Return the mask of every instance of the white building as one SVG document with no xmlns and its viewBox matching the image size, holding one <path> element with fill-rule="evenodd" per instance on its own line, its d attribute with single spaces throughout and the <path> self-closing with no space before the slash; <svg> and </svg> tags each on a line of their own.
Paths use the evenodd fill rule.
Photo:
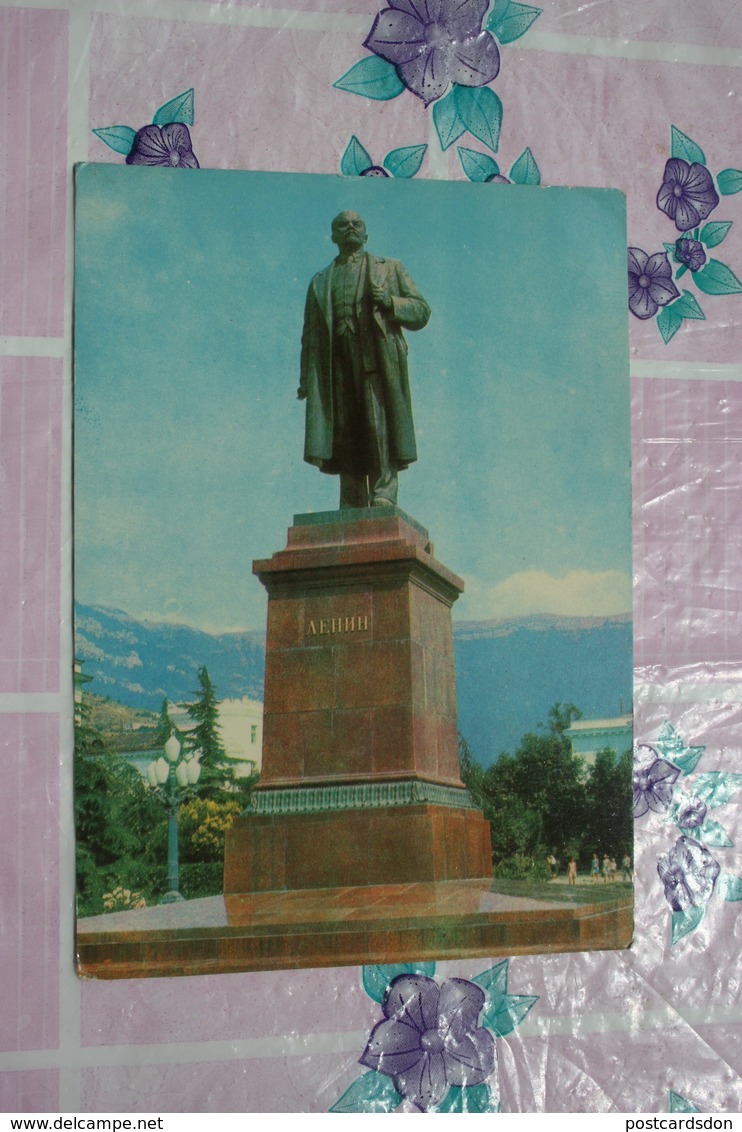
<svg viewBox="0 0 742 1132">
<path fill-rule="evenodd" d="M 263 719 L 263 703 L 244 697 L 237 699 L 226 699 L 218 703 L 218 722 L 219 734 L 227 756 L 240 764 L 235 772 L 238 777 L 248 777 L 260 771 L 262 763 Z M 184 706 L 170 704 L 169 715 L 174 725 L 184 733 L 191 731 L 195 724 Z"/>
<path fill-rule="evenodd" d="M 239 699 L 225 699 L 218 704 L 218 721 L 222 742 L 228 757 L 243 762 L 246 769 L 238 768 L 236 773 L 241 777 L 260 772 L 262 763 L 263 719 L 263 704 L 245 696 Z"/>
<path fill-rule="evenodd" d="M 587 766 L 594 765 L 598 750 L 612 749 L 618 757 L 633 746 L 633 716 L 630 714 L 610 719 L 586 720 L 574 720 L 566 732 L 570 739 L 573 755 L 582 758 Z"/>
</svg>

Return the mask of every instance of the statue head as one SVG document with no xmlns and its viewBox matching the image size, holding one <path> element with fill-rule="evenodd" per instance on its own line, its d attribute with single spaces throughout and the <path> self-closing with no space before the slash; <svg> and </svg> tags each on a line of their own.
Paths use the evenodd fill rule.
<svg viewBox="0 0 742 1132">
<path fill-rule="evenodd" d="M 352 211 L 343 211 L 332 220 L 331 237 L 332 241 L 340 248 L 352 249 L 356 250 L 364 245 L 367 240 L 366 226 L 362 218 L 356 213 Z"/>
</svg>

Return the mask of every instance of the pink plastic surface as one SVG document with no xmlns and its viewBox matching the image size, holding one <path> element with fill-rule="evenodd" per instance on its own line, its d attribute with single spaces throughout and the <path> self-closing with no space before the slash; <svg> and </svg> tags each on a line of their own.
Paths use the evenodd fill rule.
<svg viewBox="0 0 742 1132">
<path fill-rule="evenodd" d="M 167 99 L 194 87 L 193 150 L 204 167 L 336 173 L 352 134 L 378 162 L 394 147 L 430 143 L 420 176 L 464 177 L 454 145 L 442 153 L 429 110 L 409 91 L 390 101 L 373 101 L 332 87 L 368 51 L 362 46 L 378 9 L 370 0 L 287 0 L 280 5 L 172 0 L 168 3 L 84 5 L 62 0 L 52 9 L 0 6 L 0 64 L 4 111 L 0 121 L 0 698 L 3 767 L 0 902 L 0 1107 L 25 1111 L 323 1111 L 333 1106 L 362 1071 L 357 1062 L 379 1013 L 355 969 L 83 984 L 74 975 L 71 759 L 70 407 L 71 171 L 74 161 L 124 161 L 90 131 L 125 123 L 137 130 Z M 679 751 L 706 748 L 688 783 L 711 771 L 739 772 L 742 716 L 742 461 L 742 295 L 733 288 L 724 294 L 697 294 L 706 319 L 686 320 L 666 345 L 655 320 L 630 317 L 634 419 L 636 738 L 649 745 L 671 733 Z M 496 1085 L 503 1111 L 667 1111 L 671 1092 L 705 1112 L 739 1111 L 742 1100 L 742 1006 L 738 973 L 742 905 L 718 881 L 698 928 L 671 944 L 671 912 L 656 870 L 680 833 L 651 810 L 636 822 L 637 934 L 630 952 L 512 959 L 509 993 L 539 997 L 523 1024 L 497 1042 Z M 530 146 L 545 184 L 619 187 L 628 195 L 629 244 L 654 254 L 679 235 L 655 204 L 675 127 L 702 148 L 712 174 L 742 165 L 739 94 L 742 5 L 736 0 L 605 0 L 583 5 L 544 0 L 543 12 L 523 37 L 501 48 L 502 67 L 494 86 L 505 108 L 497 161 L 504 172 Z M 742 275 L 742 194 L 723 195 L 713 217 L 733 224 L 714 256 Z M 717 810 L 733 845 L 712 850 L 725 878 L 741 876 L 737 795 Z M 486 963 L 441 963 L 438 976 L 473 977 Z"/>
</svg>

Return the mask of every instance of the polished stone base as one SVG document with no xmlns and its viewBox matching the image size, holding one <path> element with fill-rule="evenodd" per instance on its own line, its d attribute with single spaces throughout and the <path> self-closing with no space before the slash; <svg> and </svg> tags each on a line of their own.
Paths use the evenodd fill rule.
<svg viewBox="0 0 742 1132">
<path fill-rule="evenodd" d="M 183 975 L 344 965 L 355 965 L 625 948 L 630 944 L 633 926 L 633 902 L 625 899 L 578 906 L 494 894 L 483 882 L 475 881 L 427 883 L 247 894 L 190 901 L 181 904 L 92 917 L 78 922 L 78 972 L 83 977 L 114 978 Z"/>
<path fill-rule="evenodd" d="M 296 814 L 247 814 L 237 818 L 227 835 L 224 878 L 224 895 L 291 890 L 360 887 L 481 878 L 482 887 L 488 887 L 491 870 L 490 826 L 479 810 L 442 805 L 411 805 L 403 806 Z"/>
</svg>

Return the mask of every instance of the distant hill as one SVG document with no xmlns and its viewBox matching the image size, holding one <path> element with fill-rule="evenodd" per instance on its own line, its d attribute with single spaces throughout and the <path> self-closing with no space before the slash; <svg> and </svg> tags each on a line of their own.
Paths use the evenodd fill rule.
<svg viewBox="0 0 742 1132">
<path fill-rule="evenodd" d="M 630 709 L 632 690 L 632 637 L 630 615 L 598 618 L 569 618 L 541 615 L 523 618 L 453 623 L 460 729 L 478 760 L 488 766 L 504 751 L 514 751 L 523 733 L 546 721 L 550 707 L 557 702 L 574 702 L 587 718 L 614 717 Z M 178 703 L 194 697 L 198 669 L 205 663 L 220 698 L 248 697 L 262 701 L 265 648 L 264 634 L 257 630 L 213 635 L 185 626 L 137 621 L 121 610 L 78 604 L 76 608 L 76 652 L 91 680 L 86 690 L 136 708 L 158 710 L 164 697 Z"/>
<path fill-rule="evenodd" d="M 191 699 L 198 688 L 197 672 L 205 664 L 221 699 L 246 696 L 262 701 L 265 651 L 264 633 L 254 630 L 214 635 L 182 625 L 137 621 L 121 610 L 76 604 L 75 615 L 75 654 L 83 663 L 85 673 L 93 678 L 86 687 L 89 691 L 130 706 L 159 710 L 164 696 L 176 703 Z"/>
<path fill-rule="evenodd" d="M 106 750 L 117 750 L 152 749 L 158 728 L 160 713 L 137 707 L 130 707 L 115 700 L 103 698 L 93 693 L 88 695 L 88 725 L 106 739 Z"/>
<path fill-rule="evenodd" d="M 523 733 L 547 721 L 549 709 L 555 703 L 573 702 L 582 712 L 584 718 L 612 718 L 631 710 L 633 677 L 632 628 L 630 614 L 599 618 L 569 618 L 547 615 L 507 620 L 454 623 L 454 639 L 459 727 L 479 762 L 489 766 L 503 751 L 514 752 Z"/>
</svg>

